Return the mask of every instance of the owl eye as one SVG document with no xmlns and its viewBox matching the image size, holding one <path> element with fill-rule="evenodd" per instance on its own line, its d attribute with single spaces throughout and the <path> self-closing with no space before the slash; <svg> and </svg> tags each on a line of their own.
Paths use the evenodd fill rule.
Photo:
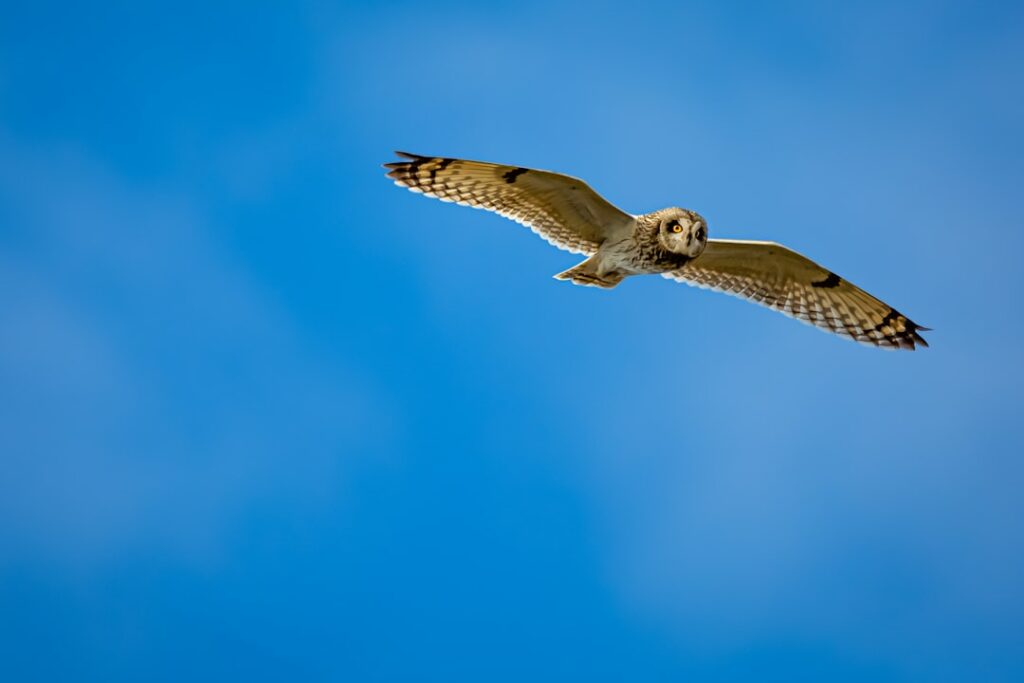
<svg viewBox="0 0 1024 683">
<path fill-rule="evenodd" d="M 677 222 L 672 224 L 671 229 L 672 232 L 677 234 L 682 232 L 683 229 L 681 225 Z"/>
<path fill-rule="evenodd" d="M 706 235 L 706 232 L 704 227 L 700 227 L 697 232 L 695 237 L 699 240 L 704 240 Z"/>
</svg>

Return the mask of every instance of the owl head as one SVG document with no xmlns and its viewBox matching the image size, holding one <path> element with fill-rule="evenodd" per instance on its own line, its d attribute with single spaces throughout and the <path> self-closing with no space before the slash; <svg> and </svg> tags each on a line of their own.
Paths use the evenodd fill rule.
<svg viewBox="0 0 1024 683">
<path fill-rule="evenodd" d="M 707 242 L 707 223 L 700 215 L 695 212 L 679 208 L 671 208 L 660 212 L 658 234 L 658 241 L 663 248 L 673 253 L 693 258 L 699 256 L 703 251 Z"/>
</svg>

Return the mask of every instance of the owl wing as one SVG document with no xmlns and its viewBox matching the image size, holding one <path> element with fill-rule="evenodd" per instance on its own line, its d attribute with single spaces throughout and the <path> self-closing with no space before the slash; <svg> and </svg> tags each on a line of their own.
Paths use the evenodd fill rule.
<svg viewBox="0 0 1024 683">
<path fill-rule="evenodd" d="M 607 237 L 629 230 L 634 219 L 605 200 L 580 179 L 546 171 L 459 159 L 421 156 L 402 152 L 395 153 L 407 160 L 383 164 L 396 184 L 442 200 L 495 212 L 526 226 L 555 246 L 574 253 L 593 254 Z"/>
<path fill-rule="evenodd" d="M 796 252 L 776 243 L 733 240 L 710 240 L 702 254 L 679 269 L 662 274 L 663 276 L 691 285 L 715 290 L 746 299 L 827 331 L 847 337 L 862 343 L 881 347 L 913 350 L 917 344 L 927 347 L 927 343 L 918 332 L 927 329 L 916 324 L 890 306 Z"/>
</svg>

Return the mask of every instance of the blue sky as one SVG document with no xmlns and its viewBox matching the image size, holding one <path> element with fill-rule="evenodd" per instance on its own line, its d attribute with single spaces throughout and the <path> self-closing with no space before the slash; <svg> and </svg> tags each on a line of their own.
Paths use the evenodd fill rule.
<svg viewBox="0 0 1024 683">
<path fill-rule="evenodd" d="M 1020 188 L 1024 172 L 1024 14 L 1014 3 L 785 3 L 479 4 L 270 3 L 6 7 L 0 25 L 0 431 L 0 678 L 13 681 L 134 680 L 1018 680 L 1024 675 L 1024 470 Z M 707 216 L 712 236 L 777 240 L 807 254 L 933 328 L 930 350 L 884 353 L 828 336 L 747 303 L 653 278 L 634 279 L 607 293 L 551 280 L 576 259 L 499 217 L 425 200 L 391 185 L 379 167 L 395 148 L 553 169 L 580 176 L 628 212 L 682 204 Z"/>
</svg>

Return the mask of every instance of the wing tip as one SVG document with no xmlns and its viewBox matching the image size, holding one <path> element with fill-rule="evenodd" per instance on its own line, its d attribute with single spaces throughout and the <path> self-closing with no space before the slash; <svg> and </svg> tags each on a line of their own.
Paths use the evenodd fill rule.
<svg viewBox="0 0 1024 683">
<path fill-rule="evenodd" d="M 411 189 L 419 183 L 416 182 L 416 168 L 425 161 L 432 158 L 396 150 L 394 154 L 402 159 L 399 160 L 386 162 L 380 166 L 387 170 L 386 176 L 392 179 L 398 185 Z"/>
<path fill-rule="evenodd" d="M 915 351 L 918 347 L 927 348 L 930 346 L 926 339 L 919 333 L 922 331 L 931 331 L 931 328 L 920 326 L 906 319 L 904 331 L 898 333 L 889 337 L 885 337 L 879 340 L 871 340 L 877 345 L 902 350 Z"/>
<path fill-rule="evenodd" d="M 393 154 L 402 160 L 388 162 L 381 165 L 383 168 L 394 169 L 398 169 L 406 167 L 411 163 L 431 159 L 432 157 L 396 150 L 394 150 Z"/>
<path fill-rule="evenodd" d="M 911 323 L 912 327 L 908 330 L 912 338 L 912 341 L 925 348 L 929 348 L 929 344 L 920 333 L 922 331 L 932 331 L 932 328 L 928 328 Z M 912 351 L 914 348 L 912 345 Z"/>
<path fill-rule="evenodd" d="M 409 160 L 428 159 L 432 157 L 397 150 L 393 150 L 395 155 Z"/>
</svg>

